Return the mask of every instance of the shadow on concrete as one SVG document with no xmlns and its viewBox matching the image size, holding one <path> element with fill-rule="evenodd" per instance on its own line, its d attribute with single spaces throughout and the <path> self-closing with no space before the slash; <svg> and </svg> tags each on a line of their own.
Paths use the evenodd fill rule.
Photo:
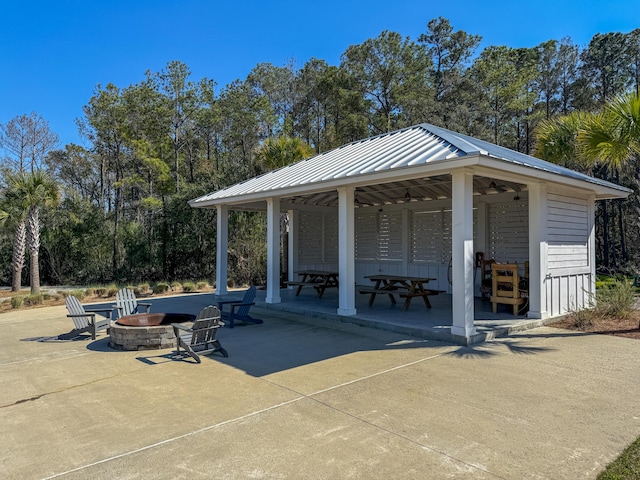
<svg viewBox="0 0 640 480">
<path fill-rule="evenodd" d="M 504 338 L 497 342 L 488 342 L 471 346 L 462 346 L 434 340 L 417 338 L 407 334 L 376 329 L 289 313 L 257 308 L 265 323 L 261 325 L 237 324 L 235 329 L 224 328 L 220 330 L 217 337 L 229 354 L 228 359 L 214 354 L 202 356 L 202 362 L 217 361 L 241 370 L 252 376 L 259 377 L 363 351 L 375 351 L 417 348 L 442 352 L 443 347 L 448 350 L 444 354 L 466 359 L 484 359 L 506 354 L 529 355 L 543 354 L 553 350 L 524 343 L 525 338 Z M 204 294 L 152 299 L 152 312 L 168 312 L 197 313 L 206 306 L 215 303 L 213 294 Z M 153 351 L 142 351 L 135 359 L 149 366 L 178 361 L 196 362 L 178 355 L 174 352 L 157 354 Z M 536 334 L 531 332 L 520 334 L 529 339 L 538 336 L 542 338 L 584 335 L 583 333 L 558 330 L 557 333 Z M 119 352 L 108 347 L 108 337 L 104 337 L 88 344 L 89 350 Z"/>
</svg>

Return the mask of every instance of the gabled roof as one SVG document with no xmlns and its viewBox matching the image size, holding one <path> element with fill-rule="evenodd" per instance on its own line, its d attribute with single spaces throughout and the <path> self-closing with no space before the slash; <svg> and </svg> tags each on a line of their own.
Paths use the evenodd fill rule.
<svg viewBox="0 0 640 480">
<path fill-rule="evenodd" d="M 358 141 L 357 141 L 203 196 L 189 202 L 192 207 L 207 207 L 219 204 L 240 204 L 265 199 L 272 196 L 292 196 L 325 189 L 330 190 L 342 185 L 378 182 L 383 179 L 410 175 L 414 173 L 420 178 L 442 173 L 451 168 L 483 165 L 496 171 L 513 172 L 559 183 L 569 183 L 594 192 L 598 198 L 626 197 L 631 190 L 491 143 L 428 124 L 422 124 Z"/>
</svg>

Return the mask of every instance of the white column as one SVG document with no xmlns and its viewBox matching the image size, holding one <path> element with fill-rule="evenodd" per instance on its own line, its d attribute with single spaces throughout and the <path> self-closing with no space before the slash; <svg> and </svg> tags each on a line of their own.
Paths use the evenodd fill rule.
<svg viewBox="0 0 640 480">
<path fill-rule="evenodd" d="M 216 205 L 217 215 L 217 231 L 216 254 L 216 284 L 215 295 L 225 295 L 228 293 L 227 288 L 228 254 L 228 206 L 224 205 Z"/>
<path fill-rule="evenodd" d="M 339 230 L 338 234 L 339 248 L 339 307 L 337 311 L 339 315 L 356 315 L 355 300 L 355 236 L 354 187 L 349 186 L 338 188 L 338 195 L 339 202 L 338 209 L 338 226 Z"/>
<path fill-rule="evenodd" d="M 585 294 L 587 297 L 583 306 L 585 308 L 589 306 L 588 303 L 595 301 L 596 285 L 596 267 L 595 244 L 595 195 L 591 194 L 588 198 L 587 210 L 589 234 L 588 243 L 588 256 L 590 276 L 589 285 L 589 292 Z"/>
<path fill-rule="evenodd" d="M 267 280 L 266 303 L 281 303 L 280 290 L 280 198 L 270 197 L 267 201 Z"/>
<path fill-rule="evenodd" d="M 288 210 L 289 225 L 288 240 L 289 244 L 288 253 L 288 271 L 287 273 L 289 281 L 295 281 L 296 277 L 296 273 L 298 270 L 298 237 L 297 233 L 298 227 L 298 217 L 299 215 L 297 210 Z M 290 290 L 298 287 L 290 286 Z"/>
<path fill-rule="evenodd" d="M 548 271 L 547 258 L 547 191 L 546 186 L 539 183 L 527 184 L 528 189 L 529 207 L 529 306 L 528 318 L 544 319 L 549 316 L 547 309 L 547 300 L 546 279 Z"/>
<path fill-rule="evenodd" d="M 473 173 L 463 169 L 452 172 L 452 297 L 453 315 L 451 333 L 458 336 L 470 337 L 476 333 L 474 322 L 474 296 L 473 273 L 474 258 L 473 243 Z"/>
</svg>

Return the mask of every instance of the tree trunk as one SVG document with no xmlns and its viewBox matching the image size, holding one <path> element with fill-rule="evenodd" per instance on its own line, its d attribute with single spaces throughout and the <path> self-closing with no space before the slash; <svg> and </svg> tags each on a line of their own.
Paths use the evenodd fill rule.
<svg viewBox="0 0 640 480">
<path fill-rule="evenodd" d="M 20 221 L 17 226 L 14 235 L 12 266 L 13 275 L 12 282 L 12 292 L 18 292 L 21 290 L 22 274 L 22 270 L 24 267 L 24 263 L 26 247 L 26 225 L 24 221 Z"/>
<path fill-rule="evenodd" d="M 36 206 L 29 209 L 28 224 L 28 233 L 30 257 L 31 294 L 38 294 L 40 290 L 39 259 L 40 237 L 40 231 L 39 210 Z"/>
</svg>

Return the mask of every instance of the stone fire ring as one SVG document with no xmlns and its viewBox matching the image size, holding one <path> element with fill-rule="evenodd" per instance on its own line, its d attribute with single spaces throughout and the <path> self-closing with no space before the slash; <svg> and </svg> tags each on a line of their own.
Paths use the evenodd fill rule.
<svg viewBox="0 0 640 480">
<path fill-rule="evenodd" d="M 111 324 L 109 331 L 110 339 L 109 346 L 114 349 L 130 351 L 173 348 L 177 345 L 172 323 L 194 322 L 196 315 L 176 313 L 143 313 L 120 317 L 116 322 Z"/>
</svg>

